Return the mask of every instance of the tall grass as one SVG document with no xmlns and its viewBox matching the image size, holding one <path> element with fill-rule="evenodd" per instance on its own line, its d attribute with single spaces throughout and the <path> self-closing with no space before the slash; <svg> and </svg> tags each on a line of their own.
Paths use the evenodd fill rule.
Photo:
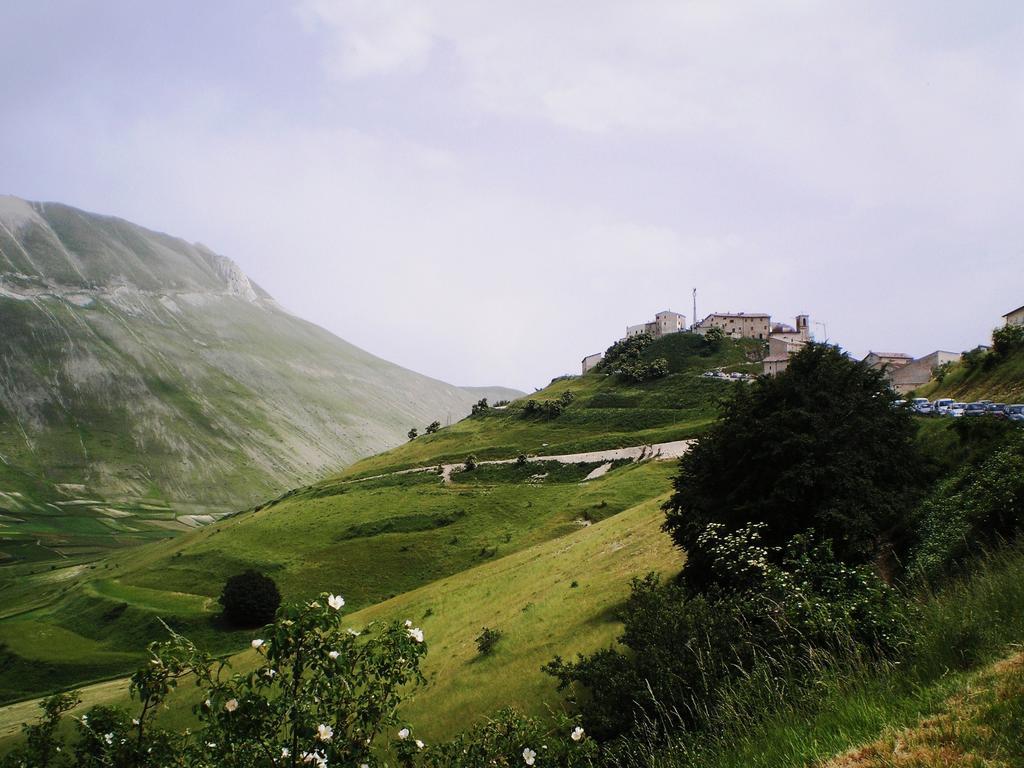
<svg viewBox="0 0 1024 768">
<path fill-rule="evenodd" d="M 898 659 L 882 661 L 855 654 L 810 654 L 796 662 L 766 657 L 751 670 L 723 688 L 713 702 L 685 714 L 660 709 L 656 717 L 646 722 L 614 749 L 613 763 L 631 768 L 770 768 L 812 765 L 877 736 L 884 727 L 909 725 L 922 716 L 936 711 L 972 670 L 1019 647 L 1024 637 L 1024 545 L 1013 545 L 980 557 L 971 573 L 934 591 L 922 591 L 908 603 L 906 620 L 911 623 L 912 643 Z M 686 729 L 680 723 L 696 719 L 699 727 Z"/>
</svg>

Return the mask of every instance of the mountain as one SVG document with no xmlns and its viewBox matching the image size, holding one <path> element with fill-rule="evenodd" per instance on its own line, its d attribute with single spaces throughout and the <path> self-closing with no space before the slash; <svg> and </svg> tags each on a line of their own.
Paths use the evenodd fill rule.
<svg viewBox="0 0 1024 768">
<path fill-rule="evenodd" d="M 7 555 L 27 541 L 72 556 L 72 549 L 113 530 L 126 540 L 210 520 L 212 515 L 239 509 L 404 440 L 408 428 L 463 417 L 481 394 L 425 377 L 378 358 L 287 312 L 230 260 L 205 247 L 123 221 L 52 203 L 32 203 L 4 195 L 0 200 L 0 530 Z"/>
</svg>

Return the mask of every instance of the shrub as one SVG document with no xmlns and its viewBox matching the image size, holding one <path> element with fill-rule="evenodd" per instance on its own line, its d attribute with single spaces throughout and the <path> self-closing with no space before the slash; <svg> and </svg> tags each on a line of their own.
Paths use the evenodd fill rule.
<svg viewBox="0 0 1024 768">
<path fill-rule="evenodd" d="M 446 744 L 441 745 L 425 754 L 424 768 L 465 768 L 469 766 L 550 766 L 554 768 L 587 768 L 598 764 L 598 745 L 573 721 L 561 716 L 554 733 L 536 719 L 525 717 L 511 709 L 505 709 Z"/>
<path fill-rule="evenodd" d="M 425 427 L 425 434 L 433 434 L 439 431 L 441 425 L 439 421 L 435 420 Z"/>
<path fill-rule="evenodd" d="M 477 403 L 472 406 L 471 411 L 471 415 L 476 415 L 484 413 L 488 411 L 489 409 L 487 398 L 481 398 Z"/>
<path fill-rule="evenodd" d="M 969 463 L 938 485 L 934 492 L 922 503 L 916 514 L 920 539 L 911 560 L 911 570 L 932 581 L 956 571 L 971 552 L 1016 536 L 1024 526 L 1024 435 L 1010 435 L 1000 447 L 996 448 L 976 465 Z"/>
<path fill-rule="evenodd" d="M 528 457 L 524 454 L 519 454 L 516 460 L 516 466 L 522 467 L 526 465 L 528 461 Z"/>
<path fill-rule="evenodd" d="M 538 401 L 534 399 L 528 400 L 522 411 L 524 417 L 541 417 L 547 419 L 554 419 L 561 415 L 564 410 L 572 403 L 575 398 L 575 394 L 569 390 L 561 394 L 557 400 L 550 400 Z"/>
<path fill-rule="evenodd" d="M 281 596 L 274 581 L 270 577 L 252 570 L 230 577 L 226 582 L 218 601 L 223 609 L 223 614 L 228 623 L 237 627 L 256 627 L 264 625 L 272 621 L 281 603 Z"/>
<path fill-rule="evenodd" d="M 684 576 L 695 589 L 709 584 L 709 554 L 700 547 L 700 537 L 710 523 L 720 523 L 731 533 L 751 523 L 767 523 L 761 534 L 774 560 L 793 537 L 806 532 L 816 541 L 829 541 L 838 560 L 852 564 L 868 562 L 891 540 L 895 540 L 904 509 L 912 504 L 924 481 L 923 462 L 913 441 L 915 427 L 907 410 L 892 407 L 895 397 L 882 373 L 848 358 L 835 347 L 811 343 L 791 359 L 788 369 L 775 378 L 760 378 L 751 386 L 737 389 L 723 407 L 722 417 L 681 461 L 673 495 L 667 503 L 664 528 L 687 554 Z"/>
<path fill-rule="evenodd" d="M 407 434 L 408 439 L 411 441 L 418 437 L 418 431 L 416 427 L 411 428 Z"/>
<path fill-rule="evenodd" d="M 478 651 L 481 656 L 485 656 L 490 654 L 501 637 L 503 633 L 499 630 L 483 627 L 480 634 L 475 639 Z"/>
<path fill-rule="evenodd" d="M 719 351 L 722 347 L 727 337 L 723 329 L 716 327 L 712 327 L 703 334 L 703 341 L 708 350 L 713 351 Z"/>
<path fill-rule="evenodd" d="M 652 380 L 663 377 L 669 373 L 668 362 L 666 358 L 662 357 L 650 362 L 639 361 L 621 365 L 619 373 L 625 380 L 635 382 L 643 382 Z"/>
<path fill-rule="evenodd" d="M 1003 359 L 1015 351 L 1020 349 L 1024 349 L 1024 326 L 1016 325 L 1005 325 L 994 330 L 992 334 L 992 350 L 993 354 L 996 358 Z"/>
<path fill-rule="evenodd" d="M 464 469 L 467 471 L 472 471 L 476 469 L 477 465 L 477 460 L 475 455 L 471 454 L 465 459 L 464 464 Z"/>
<path fill-rule="evenodd" d="M 612 372 L 619 370 L 622 364 L 639 361 L 641 354 L 653 341 L 652 337 L 647 334 L 639 334 L 613 343 L 606 351 L 604 357 L 594 369 Z"/>
<path fill-rule="evenodd" d="M 371 625 L 359 636 L 343 627 L 340 598 L 325 594 L 317 600 L 283 610 L 279 621 L 252 645 L 260 656 L 255 670 L 245 674 L 228 674 L 225 664 L 200 652 L 186 639 L 173 633 L 168 641 L 150 644 L 150 661 L 131 678 L 130 691 L 139 708 L 134 722 L 122 710 L 95 707 L 80 720 L 75 766 L 222 768 L 251 768 L 264 765 L 342 765 L 375 764 L 374 748 L 384 732 L 398 725 L 396 710 L 407 687 L 424 681 L 418 668 L 426 649 L 421 631 L 410 624 Z M 205 694 L 204 702 L 193 709 L 202 727 L 173 735 L 155 728 L 153 720 L 169 693 L 189 676 Z M 8 758 L 6 766 L 56 765 L 39 759 L 45 753 L 67 752 L 56 739 L 56 722 L 75 700 L 66 694 L 45 700 L 43 725 L 30 727 L 43 737 Z"/>
<path fill-rule="evenodd" d="M 618 640 L 631 651 L 626 655 L 610 648 L 570 663 L 557 658 L 545 668 L 558 679 L 560 689 L 580 685 L 587 694 L 577 699 L 586 727 L 600 739 L 620 736 L 641 720 L 657 721 L 661 712 L 674 711 L 692 728 L 713 725 L 722 691 L 768 669 L 769 677 L 799 681 L 813 670 L 813 660 L 828 654 L 853 653 L 880 656 L 896 653 L 906 644 L 907 610 L 898 591 L 886 585 L 870 567 L 852 568 L 836 561 L 827 544 L 813 545 L 804 537 L 796 537 L 781 554 L 781 565 L 773 564 L 760 537 L 763 524 L 732 533 L 715 523 L 706 530 L 703 543 L 715 574 L 716 589 L 696 595 L 679 583 L 662 584 L 654 574 L 633 581 L 631 595 L 623 611 L 624 632 Z"/>
</svg>

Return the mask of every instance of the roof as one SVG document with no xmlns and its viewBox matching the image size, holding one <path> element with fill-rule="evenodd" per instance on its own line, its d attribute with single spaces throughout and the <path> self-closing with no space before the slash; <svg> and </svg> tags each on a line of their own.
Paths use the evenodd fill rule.
<svg viewBox="0 0 1024 768">
<path fill-rule="evenodd" d="M 765 318 L 770 318 L 770 315 L 766 313 L 747 313 L 741 312 L 737 313 L 721 312 L 715 312 L 708 315 L 704 318 L 705 321 L 713 317 L 742 317 Z"/>
<path fill-rule="evenodd" d="M 869 357 L 873 355 L 877 357 L 885 358 L 913 359 L 911 355 L 904 353 L 897 353 L 881 352 L 869 351 L 865 358 Z"/>
<path fill-rule="evenodd" d="M 1024 305 L 1021 306 L 1001 316 L 1005 318 L 1022 311 L 1023 309 L 1024 311 Z"/>
</svg>

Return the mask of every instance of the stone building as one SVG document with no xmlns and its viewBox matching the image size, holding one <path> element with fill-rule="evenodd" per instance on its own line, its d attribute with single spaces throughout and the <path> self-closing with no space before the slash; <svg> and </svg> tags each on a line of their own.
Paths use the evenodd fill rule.
<svg viewBox="0 0 1024 768">
<path fill-rule="evenodd" d="M 910 363 L 913 359 L 911 355 L 904 353 L 878 352 L 870 351 L 863 360 L 870 367 L 874 369 L 879 369 L 885 367 L 892 369 L 901 367 Z"/>
<path fill-rule="evenodd" d="M 582 374 L 585 374 L 592 369 L 604 359 L 604 353 L 596 353 L 587 356 L 582 359 Z"/>
<path fill-rule="evenodd" d="M 744 313 L 712 313 L 693 326 L 693 332 L 703 334 L 712 328 L 720 328 L 728 336 L 735 339 L 741 338 L 768 339 L 771 332 L 771 315 L 759 313 Z"/>
<path fill-rule="evenodd" d="M 763 374 L 771 376 L 777 375 L 787 368 L 790 357 L 798 352 L 810 341 L 809 320 L 809 315 L 798 315 L 795 320 L 795 327 L 781 322 L 772 325 L 771 333 L 768 339 L 768 355 L 763 361 Z"/>
<path fill-rule="evenodd" d="M 656 314 L 654 321 L 626 327 L 626 338 L 646 334 L 656 338 L 671 334 L 680 332 L 686 329 L 686 319 L 684 315 L 667 310 Z"/>
<path fill-rule="evenodd" d="M 1016 325 L 1019 326 L 1024 326 L 1024 306 L 1022 306 L 1004 315 L 1003 316 L 1006 326 Z"/>
<path fill-rule="evenodd" d="M 934 378 L 936 370 L 943 364 L 958 362 L 963 356 L 959 353 L 938 350 L 899 367 L 885 369 L 893 387 L 899 394 L 905 394 L 926 384 Z"/>
</svg>

